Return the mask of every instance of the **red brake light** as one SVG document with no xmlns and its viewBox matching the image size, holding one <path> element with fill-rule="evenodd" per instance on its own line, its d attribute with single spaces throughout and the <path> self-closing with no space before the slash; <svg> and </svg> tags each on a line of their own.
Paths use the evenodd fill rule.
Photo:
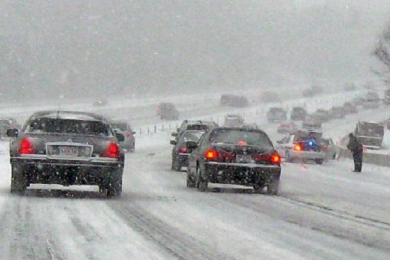
<svg viewBox="0 0 410 280">
<path fill-rule="evenodd" d="M 188 151 L 187 147 L 180 147 L 178 152 L 181 153 L 188 153 Z"/>
<path fill-rule="evenodd" d="M 33 154 L 34 152 L 33 146 L 29 138 L 23 138 L 20 143 L 19 154 Z"/>
<path fill-rule="evenodd" d="M 119 158 L 120 154 L 120 149 L 117 143 L 113 142 L 110 142 L 103 154 L 103 157 L 115 158 Z"/>
<path fill-rule="evenodd" d="M 279 164 L 281 163 L 281 159 L 280 155 L 276 152 L 275 151 L 272 155 L 271 160 L 273 164 Z"/>
<path fill-rule="evenodd" d="M 295 144 L 294 146 L 294 150 L 297 151 L 302 151 L 302 145 L 300 144 Z"/>
<path fill-rule="evenodd" d="M 208 149 L 204 154 L 206 160 L 210 161 L 214 161 L 219 157 L 219 153 L 216 150 L 212 149 Z"/>
</svg>

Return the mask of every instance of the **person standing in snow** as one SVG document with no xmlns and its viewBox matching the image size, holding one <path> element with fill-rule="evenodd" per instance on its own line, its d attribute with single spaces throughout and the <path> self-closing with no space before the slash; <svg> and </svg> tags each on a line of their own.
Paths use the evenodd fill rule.
<svg viewBox="0 0 410 280">
<path fill-rule="evenodd" d="M 355 136 L 351 133 L 349 135 L 349 142 L 347 146 L 348 149 L 352 152 L 354 163 L 354 172 L 361 172 L 362 168 L 363 154 L 363 146 Z"/>
</svg>

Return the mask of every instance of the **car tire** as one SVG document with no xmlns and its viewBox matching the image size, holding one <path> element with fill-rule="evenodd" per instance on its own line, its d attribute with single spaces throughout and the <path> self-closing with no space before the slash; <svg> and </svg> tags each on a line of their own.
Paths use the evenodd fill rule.
<svg viewBox="0 0 410 280">
<path fill-rule="evenodd" d="M 254 185 L 253 187 L 255 192 L 258 193 L 262 193 L 262 192 L 264 188 L 264 186 L 262 185 Z"/>
<path fill-rule="evenodd" d="M 322 159 L 317 159 L 315 160 L 316 164 L 320 165 L 323 164 L 324 160 Z"/>
<path fill-rule="evenodd" d="M 267 186 L 267 194 L 270 195 L 275 195 L 275 196 L 279 194 L 280 182 L 280 178 L 275 177 L 271 179 Z"/>
<path fill-rule="evenodd" d="M 28 185 L 28 179 L 24 169 L 21 165 L 17 164 L 12 164 L 11 168 L 12 168 L 11 182 L 11 186 L 10 189 L 11 193 L 22 194 L 24 193 Z"/>
<path fill-rule="evenodd" d="M 117 170 L 112 171 L 107 181 L 104 182 L 102 188 L 107 190 L 107 196 L 108 198 L 117 197 L 121 196 L 122 192 L 122 179 L 123 169 L 121 168 L 115 169 Z"/>
<path fill-rule="evenodd" d="M 189 171 L 187 171 L 187 173 L 186 184 L 187 188 L 195 188 L 196 185 L 194 184 L 196 183 L 194 179 L 193 179 L 189 173 Z"/>
<path fill-rule="evenodd" d="M 172 162 L 171 169 L 177 171 L 181 171 L 182 166 L 181 165 L 179 161 L 174 157 L 172 157 Z"/>
<path fill-rule="evenodd" d="M 208 189 L 208 182 L 207 180 L 203 178 L 202 173 L 200 169 L 198 169 L 196 179 L 195 185 L 197 189 L 201 192 L 206 192 Z"/>
</svg>

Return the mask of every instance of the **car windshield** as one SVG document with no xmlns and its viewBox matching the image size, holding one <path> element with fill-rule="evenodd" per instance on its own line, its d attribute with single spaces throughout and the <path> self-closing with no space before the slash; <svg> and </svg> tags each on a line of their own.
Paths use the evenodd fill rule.
<svg viewBox="0 0 410 280">
<path fill-rule="evenodd" d="M 186 131 L 183 135 L 182 134 L 181 141 L 185 143 L 186 142 L 199 142 L 199 141 L 201 137 L 205 132 L 203 131 L 197 130 L 199 131 Z"/>
<path fill-rule="evenodd" d="M 101 122 L 97 121 L 64 119 L 44 118 L 39 118 L 31 121 L 27 126 L 26 131 L 32 133 L 51 133 L 74 134 L 92 135 L 105 136 L 110 136 L 111 134 L 109 127 L 105 124 Z"/>
<path fill-rule="evenodd" d="M 128 127 L 127 123 L 113 123 L 112 126 L 114 129 L 118 129 L 124 131 L 128 130 L 129 127 Z"/>
<path fill-rule="evenodd" d="M 203 124 L 191 124 L 187 126 L 187 129 L 190 130 L 207 130 L 208 128 L 208 126 Z"/>
<path fill-rule="evenodd" d="M 321 138 L 321 133 L 313 132 L 300 131 L 295 135 L 294 142 L 306 141 L 308 140 L 315 139 L 316 141 Z"/>
<path fill-rule="evenodd" d="M 257 131 L 233 130 L 226 130 L 219 130 L 214 132 L 210 137 L 210 142 L 214 144 L 229 144 L 236 145 L 257 146 L 264 146 L 273 147 L 268 137 L 264 133 Z"/>
</svg>

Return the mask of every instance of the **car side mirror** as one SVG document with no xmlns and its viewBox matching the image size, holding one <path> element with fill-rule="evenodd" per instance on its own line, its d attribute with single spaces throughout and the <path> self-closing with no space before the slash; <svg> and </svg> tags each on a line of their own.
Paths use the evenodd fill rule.
<svg viewBox="0 0 410 280">
<path fill-rule="evenodd" d="M 10 137 L 14 138 L 18 136 L 19 132 L 19 130 L 15 128 L 11 128 L 13 129 L 7 129 L 7 132 L 6 133 L 8 137 Z"/>
<path fill-rule="evenodd" d="M 178 134 L 175 132 L 174 132 L 170 134 L 172 135 L 170 136 L 177 137 Z"/>
<path fill-rule="evenodd" d="M 176 145 L 178 143 L 174 140 L 171 140 L 170 143 L 172 145 Z"/>
<path fill-rule="evenodd" d="M 115 132 L 115 137 L 117 138 L 118 142 L 124 142 L 125 140 L 125 138 L 123 134 L 118 132 Z"/>
<path fill-rule="evenodd" d="M 198 146 L 198 144 L 197 143 L 192 141 L 188 141 L 187 143 L 186 141 L 186 146 L 189 150 L 193 150 L 197 148 Z"/>
</svg>

